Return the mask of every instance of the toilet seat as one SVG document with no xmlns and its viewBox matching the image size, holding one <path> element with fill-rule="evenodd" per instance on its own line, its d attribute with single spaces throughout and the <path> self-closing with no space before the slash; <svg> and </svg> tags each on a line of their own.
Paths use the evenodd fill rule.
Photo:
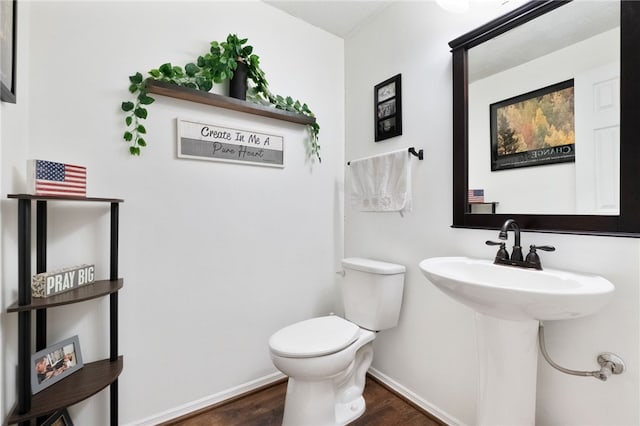
<svg viewBox="0 0 640 426">
<path fill-rule="evenodd" d="M 337 316 L 332 315 L 310 319 L 293 324 L 282 329 L 270 337 L 269 344 L 272 353 L 283 357 L 296 358 L 304 358 L 324 356 L 340 351 L 356 341 L 361 330 L 357 325 Z"/>
</svg>

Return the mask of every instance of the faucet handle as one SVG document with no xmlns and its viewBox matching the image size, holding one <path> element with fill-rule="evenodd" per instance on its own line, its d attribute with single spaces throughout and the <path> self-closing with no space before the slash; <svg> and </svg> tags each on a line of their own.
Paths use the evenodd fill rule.
<svg viewBox="0 0 640 426">
<path fill-rule="evenodd" d="M 535 253 L 536 249 L 544 251 L 551 252 L 555 251 L 555 247 L 551 246 L 540 246 L 530 245 L 530 250 Z"/>
<path fill-rule="evenodd" d="M 541 264 L 540 259 L 536 251 L 536 250 L 540 249 L 539 250 L 551 252 L 555 251 L 555 247 L 551 246 L 540 246 L 530 245 L 530 252 L 526 257 L 525 261 L 537 269 L 541 270 L 542 268 Z"/>
<path fill-rule="evenodd" d="M 487 240 L 484 244 L 491 246 L 500 246 L 495 258 L 495 261 L 502 260 L 507 260 L 509 259 L 509 255 L 506 249 L 506 243 L 504 242 L 498 242 Z"/>
</svg>

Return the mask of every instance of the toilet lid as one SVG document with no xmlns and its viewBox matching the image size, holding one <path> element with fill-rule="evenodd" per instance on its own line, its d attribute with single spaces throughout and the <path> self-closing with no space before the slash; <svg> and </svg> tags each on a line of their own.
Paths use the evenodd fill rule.
<svg viewBox="0 0 640 426">
<path fill-rule="evenodd" d="M 337 352 L 341 350 L 357 340 L 360 328 L 354 324 L 337 316 L 325 316 L 299 322 L 286 327 L 273 334 L 269 341 L 270 349 L 274 354 L 285 357 L 298 358 L 322 356 Z"/>
</svg>

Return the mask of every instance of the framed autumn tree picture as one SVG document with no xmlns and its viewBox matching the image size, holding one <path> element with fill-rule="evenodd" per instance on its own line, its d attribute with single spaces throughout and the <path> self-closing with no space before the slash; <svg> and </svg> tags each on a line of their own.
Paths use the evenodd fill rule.
<svg viewBox="0 0 640 426">
<path fill-rule="evenodd" d="M 504 100 L 490 105 L 491 151 L 491 171 L 575 161 L 574 84 L 572 79 Z"/>
</svg>

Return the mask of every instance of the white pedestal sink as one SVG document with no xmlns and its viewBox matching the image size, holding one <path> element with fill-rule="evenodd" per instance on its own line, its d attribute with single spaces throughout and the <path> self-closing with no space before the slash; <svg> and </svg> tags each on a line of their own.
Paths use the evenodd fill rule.
<svg viewBox="0 0 640 426">
<path fill-rule="evenodd" d="M 426 277 L 441 290 L 451 297 L 475 310 L 478 341 L 479 373 L 479 385 L 477 403 L 477 425 L 534 425 L 538 350 L 537 345 L 538 321 L 568 319 L 588 315 L 598 311 L 607 303 L 614 290 L 614 285 L 602 277 L 550 269 L 536 270 L 494 264 L 490 261 L 460 257 L 438 257 L 424 260 L 418 265 Z"/>
</svg>

